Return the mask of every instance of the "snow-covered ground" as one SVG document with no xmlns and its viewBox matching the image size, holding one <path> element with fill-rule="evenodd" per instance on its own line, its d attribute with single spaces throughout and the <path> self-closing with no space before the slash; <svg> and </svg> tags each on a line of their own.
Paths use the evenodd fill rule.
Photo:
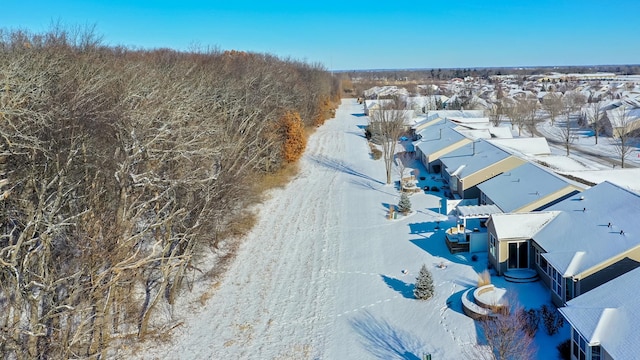
<svg viewBox="0 0 640 360">
<path fill-rule="evenodd" d="M 172 340 L 159 344 L 144 344 L 136 351 L 138 358 L 151 359 L 422 359 L 423 354 L 430 353 L 433 359 L 467 359 L 470 347 L 482 341 L 478 325 L 462 313 L 461 293 L 477 284 L 478 273 L 486 268 L 486 253 L 480 253 L 478 261 L 472 261 L 469 253 L 451 255 L 445 246 L 443 230 L 455 224 L 452 218 L 442 222 L 436 231 L 434 196 L 421 192 L 411 196 L 413 213 L 393 220 L 386 219 L 388 204 L 398 204 L 399 194 L 394 186 L 384 184 L 385 175 L 383 161 L 371 159 L 362 128 L 368 120 L 362 114 L 362 106 L 352 99 L 345 99 L 335 118 L 319 128 L 310 138 L 299 175 L 285 188 L 272 191 L 270 199 L 260 206 L 259 222 L 242 243 L 237 256 L 220 282 L 215 284 L 195 283 L 210 290 L 210 296 L 187 295 L 171 314 L 182 324 L 172 332 Z M 506 283 L 503 278 L 493 277 L 493 283 L 515 294 L 526 309 L 549 303 L 549 292 L 540 282 L 525 284 Z M 435 297 L 427 301 L 414 300 L 412 291 L 416 276 L 423 263 L 431 270 L 436 288 Z M 568 326 L 564 327 L 559 335 L 548 337 L 541 326 L 536 337 L 539 359 L 557 359 L 556 345 L 569 337 Z M 437 180 L 428 176 L 418 186 L 437 185 Z M 209 294 L 201 289 L 193 294 Z"/>
</svg>

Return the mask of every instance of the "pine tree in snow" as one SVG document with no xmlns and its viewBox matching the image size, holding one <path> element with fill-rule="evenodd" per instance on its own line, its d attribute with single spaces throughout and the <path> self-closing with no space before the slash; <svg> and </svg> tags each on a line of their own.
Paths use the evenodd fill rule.
<svg viewBox="0 0 640 360">
<path fill-rule="evenodd" d="M 398 205 L 398 209 L 400 213 L 406 214 L 411 211 L 411 202 L 407 194 L 403 192 L 401 195 Z"/>
<path fill-rule="evenodd" d="M 423 300 L 427 300 L 431 298 L 434 294 L 434 286 L 432 276 L 431 274 L 424 264 L 423 265 L 416 280 L 414 291 L 414 296 L 418 299 Z"/>
</svg>

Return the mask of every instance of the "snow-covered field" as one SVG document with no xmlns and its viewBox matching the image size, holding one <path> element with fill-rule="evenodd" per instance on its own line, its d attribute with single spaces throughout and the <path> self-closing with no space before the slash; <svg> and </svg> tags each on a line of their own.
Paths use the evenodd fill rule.
<svg viewBox="0 0 640 360">
<path fill-rule="evenodd" d="M 432 353 L 432 359 L 464 359 L 472 345 L 478 343 L 480 333 L 477 324 L 462 313 L 460 294 L 477 283 L 477 273 L 486 268 L 486 253 L 480 253 L 478 261 L 471 261 L 470 254 L 451 255 L 446 247 L 442 230 L 435 230 L 434 196 L 421 193 L 411 196 L 414 213 L 396 220 L 386 219 L 388 204 L 398 204 L 399 195 L 394 186 L 384 184 L 385 175 L 383 162 L 371 159 L 362 128 L 368 122 L 356 100 L 345 99 L 335 118 L 319 128 L 310 138 L 299 175 L 285 188 L 272 191 L 270 199 L 260 206 L 259 223 L 243 242 L 236 258 L 209 298 L 201 304 L 197 296 L 188 297 L 171 314 L 183 324 L 174 330 L 172 340 L 161 344 L 143 344 L 137 352 L 138 358 L 151 359 L 422 359 L 424 353 Z M 517 294 L 523 306 L 530 308 L 549 302 L 548 290 L 539 282 L 527 284 L 512 284 L 494 276 L 493 283 Z M 431 270 L 436 287 L 436 296 L 428 301 L 414 300 L 412 291 L 416 276 L 423 263 Z M 553 338 L 547 337 L 542 326 L 536 337 L 539 359 L 557 359 L 556 345 L 569 337 L 567 325 Z M 452 219 L 440 223 L 441 229 L 454 225 Z M 437 184 L 430 176 L 420 186 Z M 443 270 L 436 265 L 443 263 L 447 266 Z"/>
</svg>

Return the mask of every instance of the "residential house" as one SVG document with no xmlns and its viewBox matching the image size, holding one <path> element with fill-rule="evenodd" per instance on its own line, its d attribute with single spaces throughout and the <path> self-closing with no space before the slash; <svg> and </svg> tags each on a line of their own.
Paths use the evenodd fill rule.
<svg viewBox="0 0 640 360">
<path fill-rule="evenodd" d="M 637 359 L 640 346 L 640 303 L 637 298 L 637 293 L 640 286 L 640 269 L 634 269 L 567 302 L 566 306 L 559 309 L 560 312 L 571 326 L 571 358 L 575 360 L 584 359 Z"/>
<path fill-rule="evenodd" d="M 539 212 L 517 213 L 500 213 L 492 214 L 486 223 L 488 235 L 488 261 L 495 270 L 498 275 L 506 275 L 509 271 L 525 269 L 533 269 L 533 257 L 531 253 L 531 240 L 535 234 L 557 216 L 560 212 L 541 211 Z"/>
<path fill-rule="evenodd" d="M 452 194 L 456 194 L 462 198 L 466 199 L 473 198 L 479 198 L 479 192 L 477 185 L 506 171 L 508 171 L 526 162 L 526 161 L 483 139 L 467 142 L 459 148 L 438 158 L 442 165 L 441 173 L 445 182 L 449 185 Z"/>
<path fill-rule="evenodd" d="M 633 133 L 637 133 L 640 128 L 640 103 L 638 106 L 627 104 L 621 104 L 619 107 L 604 111 L 604 114 L 602 118 L 602 122 L 606 133 L 612 135 L 614 138 L 618 138 L 623 135 L 628 135 Z"/>
<path fill-rule="evenodd" d="M 477 185 L 480 192 L 480 205 L 495 205 L 504 213 L 537 211 L 541 210 L 582 190 L 565 179 L 546 169 L 531 162 L 527 162 L 486 181 Z"/>
<path fill-rule="evenodd" d="M 574 195 L 545 209 L 550 219 L 544 218 L 539 212 L 525 213 L 519 219 L 512 214 L 494 214 L 487 223 L 489 238 L 489 261 L 501 276 L 510 269 L 528 268 L 536 270 L 545 284 L 551 289 L 551 298 L 554 303 L 560 306 L 572 299 L 640 265 L 640 223 L 636 218 L 640 211 L 640 195 L 610 182 L 603 182 L 583 192 Z M 513 238 L 509 233 L 525 227 L 529 215 L 536 226 L 529 232 Z M 506 215 L 513 215 L 515 220 L 506 220 Z M 514 263 L 511 259 L 518 259 Z"/>
<path fill-rule="evenodd" d="M 394 103 L 394 100 L 390 99 L 377 99 L 373 100 L 365 100 L 364 103 L 364 113 L 366 116 L 370 116 L 371 111 L 381 110 L 386 106 Z"/>
<path fill-rule="evenodd" d="M 423 164 L 429 173 L 440 173 L 441 169 L 441 165 L 438 161 L 441 156 L 455 150 L 472 141 L 472 140 L 455 130 L 456 124 L 448 121 L 440 120 L 437 124 L 429 126 L 419 133 L 420 139 L 414 142 L 414 148 L 416 152 L 416 156 Z"/>
</svg>

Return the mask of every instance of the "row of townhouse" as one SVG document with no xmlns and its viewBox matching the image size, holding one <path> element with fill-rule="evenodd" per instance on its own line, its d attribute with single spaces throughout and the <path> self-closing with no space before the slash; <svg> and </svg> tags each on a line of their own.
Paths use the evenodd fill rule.
<svg viewBox="0 0 640 360">
<path fill-rule="evenodd" d="M 447 231 L 446 240 L 450 250 L 487 251 L 489 264 L 502 276 L 508 276 L 510 272 L 527 271 L 534 273 L 549 289 L 551 299 L 571 325 L 573 359 L 631 359 L 640 351 L 640 326 L 640 303 L 631 292 L 640 285 L 640 194 L 608 181 L 587 188 L 526 159 L 550 152 L 545 139 L 513 139 L 492 137 L 490 127 L 470 126 L 447 119 L 434 119 L 420 129 L 414 145 L 417 156 L 431 173 L 440 173 L 452 197 L 458 199 L 460 204 L 455 211 L 463 223 Z"/>
</svg>

